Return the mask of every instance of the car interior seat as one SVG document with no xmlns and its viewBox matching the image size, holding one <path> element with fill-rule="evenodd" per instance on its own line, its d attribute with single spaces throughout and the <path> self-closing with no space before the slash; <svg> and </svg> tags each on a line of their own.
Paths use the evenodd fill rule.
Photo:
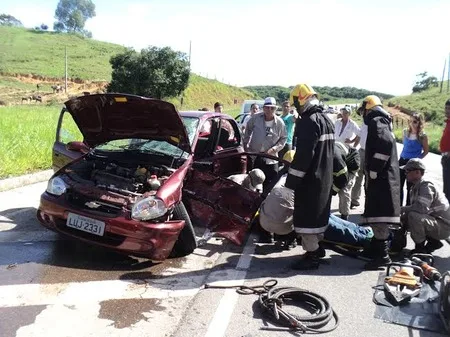
<svg viewBox="0 0 450 337">
<path fill-rule="evenodd" d="M 229 131 L 223 128 L 221 128 L 220 131 L 219 140 L 217 145 L 223 147 L 221 148 L 225 148 L 229 147 L 229 139 L 230 135 Z"/>
</svg>

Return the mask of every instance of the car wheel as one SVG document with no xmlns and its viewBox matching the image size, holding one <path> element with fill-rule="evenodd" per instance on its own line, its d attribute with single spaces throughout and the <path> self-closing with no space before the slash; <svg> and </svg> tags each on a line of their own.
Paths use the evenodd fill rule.
<svg viewBox="0 0 450 337">
<path fill-rule="evenodd" d="M 180 233 L 171 253 L 169 257 L 182 257 L 188 255 L 194 251 L 197 246 L 197 242 L 194 229 L 189 215 L 182 201 L 175 206 L 173 214 L 173 220 L 185 220 L 185 225 Z"/>
</svg>

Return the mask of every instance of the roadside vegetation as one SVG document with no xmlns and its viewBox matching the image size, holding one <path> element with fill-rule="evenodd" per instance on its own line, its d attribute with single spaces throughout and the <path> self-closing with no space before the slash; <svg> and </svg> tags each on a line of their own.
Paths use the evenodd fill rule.
<svg viewBox="0 0 450 337">
<path fill-rule="evenodd" d="M 126 48 L 118 45 L 97 41 L 75 34 L 49 32 L 42 30 L 0 25 L 0 45 L 5 46 L 8 52 L 0 54 L 0 145 L 0 179 L 51 168 L 51 151 L 54 140 L 57 121 L 63 102 L 86 91 L 93 93 L 104 92 L 111 77 L 112 67 L 110 63 L 111 57 L 125 52 Z M 431 151 L 437 151 L 442 129 L 444 102 L 450 95 L 446 93 L 440 94 L 435 82 L 422 75 L 421 81 L 416 82 L 416 92 L 408 96 L 390 98 L 390 95 L 355 88 L 315 87 L 327 104 L 332 105 L 360 102 L 366 95 L 373 93 L 385 98 L 385 103 L 409 111 L 423 112 L 427 120 L 426 131 L 429 136 Z M 290 88 L 267 86 L 238 88 L 191 73 L 186 89 L 168 100 L 180 110 L 197 110 L 205 107 L 212 111 L 215 102 L 220 101 L 224 106 L 224 111 L 234 117 L 239 114 L 242 102 L 246 99 L 259 99 L 268 96 L 274 96 L 279 104 L 289 97 Z M 57 92 L 51 87 L 57 84 L 63 84 L 65 47 L 67 47 L 69 80 L 67 93 L 61 91 Z M 42 103 L 25 99 L 36 94 L 42 96 Z M 395 133 L 400 140 L 403 124 L 398 124 Z"/>
<path fill-rule="evenodd" d="M 354 103 L 357 101 L 361 100 L 368 95 L 376 95 L 383 99 L 393 98 L 393 95 L 352 87 L 340 87 L 318 86 L 312 86 L 319 94 L 322 101 L 328 105 L 348 103 Z M 261 97 L 269 97 L 267 96 L 275 97 L 277 101 L 282 102 L 289 99 L 290 92 L 293 87 L 271 86 L 248 86 L 244 88 L 255 93 L 257 95 Z"/>
<path fill-rule="evenodd" d="M 423 114 L 426 121 L 436 125 L 443 125 L 445 119 L 444 110 L 445 101 L 450 98 L 450 91 L 447 91 L 447 83 L 444 83 L 442 93 L 440 93 L 440 86 L 435 86 L 431 87 L 426 90 L 405 96 L 400 96 L 389 99 L 387 102 L 390 106 L 399 106 L 406 112 L 419 112 Z"/>
<path fill-rule="evenodd" d="M 447 83 L 442 83 L 442 92 L 440 92 L 441 82 L 437 82 L 434 77 L 427 77 L 425 72 L 418 75 L 418 79 L 413 89 L 413 93 L 410 95 L 394 97 L 385 102 L 388 106 L 393 107 L 409 115 L 415 112 L 418 112 L 424 115 L 426 123 L 425 126 L 425 131 L 428 136 L 430 148 L 430 152 L 436 153 L 440 153 L 439 148 L 439 143 L 444 127 L 445 120 L 444 107 L 445 103 L 450 97 L 450 89 Z M 396 137 L 401 143 L 402 139 L 401 126 L 395 132 Z M 407 123 L 404 123 L 404 128 L 407 128 Z"/>
<path fill-rule="evenodd" d="M 60 109 L 55 106 L 39 106 L 22 106 L 0 107 L 0 113 L 2 117 L 0 119 L 0 179 L 24 174 L 51 168 L 51 153 Z"/>
<path fill-rule="evenodd" d="M 17 74 L 51 78 L 55 81 L 63 81 L 65 68 L 65 50 L 67 46 L 68 68 L 68 78 L 94 81 L 109 81 L 111 77 L 111 67 L 109 60 L 115 54 L 125 51 L 125 47 L 115 44 L 88 39 L 78 34 L 62 34 L 18 27 L 0 26 L 0 44 L 3 50 L 0 54 L 0 74 Z"/>
</svg>

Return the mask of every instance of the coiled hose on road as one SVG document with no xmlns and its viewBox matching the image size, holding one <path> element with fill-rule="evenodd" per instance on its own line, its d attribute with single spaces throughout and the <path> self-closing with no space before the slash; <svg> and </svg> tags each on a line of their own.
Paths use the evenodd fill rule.
<svg viewBox="0 0 450 337">
<path fill-rule="evenodd" d="M 335 311 L 334 311 L 326 298 L 316 293 L 303 289 L 295 287 L 274 287 L 279 282 L 273 278 L 265 282 L 260 286 L 220 286 L 205 284 L 204 289 L 213 288 L 235 288 L 238 293 L 243 295 L 254 294 L 260 295 L 258 301 L 265 312 L 275 319 L 275 323 L 283 326 L 283 328 L 271 327 L 263 327 L 264 330 L 281 330 L 298 331 L 304 333 L 308 332 L 317 333 L 325 333 L 335 330 L 339 324 L 339 319 Z M 296 305 L 304 310 L 308 311 L 311 315 L 301 316 L 295 315 L 288 312 L 283 309 L 283 304 L 287 304 L 288 301 L 290 305 Z M 328 328 L 324 328 L 334 318 L 335 324 Z"/>
</svg>

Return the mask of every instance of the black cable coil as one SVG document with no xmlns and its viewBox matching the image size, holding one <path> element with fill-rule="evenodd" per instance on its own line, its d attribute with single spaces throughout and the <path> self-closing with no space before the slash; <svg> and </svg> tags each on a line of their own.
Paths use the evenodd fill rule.
<svg viewBox="0 0 450 337">
<path fill-rule="evenodd" d="M 336 313 L 332 308 L 327 299 L 316 293 L 303 289 L 295 287 L 274 287 L 278 283 L 276 279 L 271 279 L 264 282 L 262 286 L 223 286 L 205 285 L 205 289 L 210 288 L 235 288 L 238 293 L 243 295 L 252 294 L 259 294 L 258 301 L 264 311 L 274 317 L 279 324 L 285 326 L 285 328 L 267 327 L 263 327 L 264 330 L 283 330 L 298 331 L 304 333 L 308 332 L 317 333 L 326 333 L 335 330 L 339 324 L 339 319 Z M 302 316 L 291 314 L 283 309 L 283 304 L 293 301 L 300 307 L 310 313 L 310 315 Z M 333 326 L 322 330 L 334 317 L 335 322 Z"/>
</svg>

